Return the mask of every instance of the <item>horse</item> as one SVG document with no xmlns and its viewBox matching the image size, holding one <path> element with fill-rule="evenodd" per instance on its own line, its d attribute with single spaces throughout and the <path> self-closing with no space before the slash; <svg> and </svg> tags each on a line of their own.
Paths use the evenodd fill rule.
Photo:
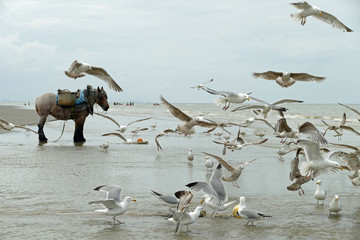
<svg viewBox="0 0 360 240">
<path fill-rule="evenodd" d="M 49 114 L 55 118 L 61 120 L 66 120 L 71 119 L 75 121 L 75 125 L 74 138 L 73 136 L 74 143 L 84 143 L 86 140 L 83 135 L 83 129 L 86 118 L 89 114 L 93 115 L 93 106 L 96 102 L 104 111 L 108 111 L 109 105 L 107 99 L 107 95 L 103 88 L 103 87 L 95 89 L 88 85 L 84 91 L 85 103 L 79 105 L 69 106 L 64 107 L 57 104 L 57 96 L 52 93 L 46 93 L 36 98 L 35 103 L 35 107 L 36 111 L 40 117 L 38 125 L 39 143 L 46 143 L 48 139 L 45 136 L 43 129 L 47 118 Z"/>
</svg>

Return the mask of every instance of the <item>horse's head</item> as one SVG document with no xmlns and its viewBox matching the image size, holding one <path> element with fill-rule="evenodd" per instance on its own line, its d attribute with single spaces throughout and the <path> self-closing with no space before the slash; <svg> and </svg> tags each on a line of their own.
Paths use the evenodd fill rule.
<svg viewBox="0 0 360 240">
<path fill-rule="evenodd" d="M 109 108 L 109 104 L 107 100 L 107 95 L 102 86 L 101 89 L 98 87 L 97 90 L 98 93 L 96 99 L 96 103 L 105 111 L 107 111 Z"/>
</svg>

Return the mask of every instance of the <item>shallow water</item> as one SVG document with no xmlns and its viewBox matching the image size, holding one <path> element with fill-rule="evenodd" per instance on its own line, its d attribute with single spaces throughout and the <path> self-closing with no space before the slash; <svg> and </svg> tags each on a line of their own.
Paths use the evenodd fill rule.
<svg viewBox="0 0 360 240">
<path fill-rule="evenodd" d="M 155 107 L 150 104 L 137 104 L 133 107 L 119 106 L 112 106 L 108 114 L 123 125 L 135 119 L 151 116 L 151 120 L 131 125 L 124 135 L 129 138 L 130 131 L 139 127 L 148 127 L 156 121 L 157 127 L 141 133 L 137 136 L 150 143 L 146 145 L 124 145 L 119 138 L 113 136 L 103 137 L 103 133 L 112 132 L 117 128 L 112 122 L 98 116 L 88 117 L 84 133 L 87 142 L 81 146 L 74 146 L 72 140 L 74 125 L 71 121 L 66 122 L 65 132 L 59 141 L 51 142 L 60 136 L 63 121 L 46 123 L 44 130 L 50 142 L 38 147 L 37 135 L 31 134 L 27 136 L 20 130 L 0 135 L 1 162 L 0 215 L 1 239 L 96 239 L 152 239 L 156 238 L 165 239 L 173 238 L 182 239 L 219 238 L 234 239 L 244 238 L 285 239 L 340 239 L 357 239 L 360 234 L 360 195 L 359 188 L 354 187 L 349 180 L 346 171 L 322 175 L 316 179 L 322 180 L 329 195 L 324 206 L 318 206 L 313 196 L 316 188 L 315 182 L 311 181 L 303 186 L 306 195 L 301 196 L 296 192 L 290 192 L 285 188 L 291 183 L 288 178 L 291 161 L 295 153 L 279 157 L 276 152 L 280 147 L 279 139 L 274 137 L 267 126 L 257 122 L 246 130 L 245 141 L 257 141 L 259 138 L 250 134 L 257 128 L 265 129 L 268 142 L 260 146 L 245 147 L 240 151 L 228 152 L 223 158 L 235 165 L 255 158 L 256 161 L 246 166 L 238 181 L 240 188 L 235 188 L 229 183 L 225 183 L 230 200 L 238 200 L 240 196 L 246 196 L 247 207 L 273 216 L 255 223 L 257 227 L 245 227 L 246 220 L 231 217 L 232 207 L 224 212 L 225 216 L 201 218 L 189 227 L 191 232 L 187 233 L 182 230 L 175 237 L 174 232 L 175 226 L 166 220 L 169 208 L 151 194 L 150 189 L 166 194 L 171 194 L 181 189 L 187 189 L 185 185 L 193 181 L 206 181 L 211 177 L 204 166 L 204 156 L 201 152 L 207 152 L 221 156 L 222 146 L 214 144 L 211 140 L 224 140 L 211 134 L 201 133 L 206 129 L 196 128 L 197 133 L 190 137 L 169 135 L 158 139 L 164 150 L 157 152 L 154 137 L 165 128 L 173 128 L 178 124 L 178 120 L 171 116 L 164 106 Z M 343 111 L 347 113 L 350 120 L 349 124 L 359 130 L 359 124 L 352 113 L 337 105 L 289 105 L 290 111 L 286 114 L 292 127 L 309 120 L 321 129 L 325 127 L 320 120 L 339 124 Z M 95 213 L 93 210 L 101 207 L 87 205 L 89 201 L 100 200 L 105 197 L 104 193 L 92 190 L 102 184 L 116 184 L 123 187 L 122 197 L 129 195 L 137 200 L 125 215 L 117 217 L 126 224 L 113 224 L 111 217 Z M 253 112 L 224 112 L 212 104 L 173 104 L 192 116 L 200 112 L 215 120 L 241 122 L 251 116 Z M 338 216 L 329 216 L 327 206 L 334 194 L 339 194 L 343 209 Z M 359 145 L 359 138 L 346 131 L 340 142 Z M 195 192 L 191 210 L 201 203 L 202 192 Z M 194 148 L 195 160 L 189 164 L 186 158 L 189 148 Z M 98 147 L 107 140 L 111 143 L 107 153 Z M 328 133 L 326 138 L 331 142 L 338 142 L 337 138 Z M 276 114 L 271 113 L 268 121 L 275 123 L 277 118 Z M 229 128 L 234 139 L 238 128 Z M 204 206 L 209 216 L 212 210 Z M 224 175 L 228 174 L 224 169 Z"/>
</svg>

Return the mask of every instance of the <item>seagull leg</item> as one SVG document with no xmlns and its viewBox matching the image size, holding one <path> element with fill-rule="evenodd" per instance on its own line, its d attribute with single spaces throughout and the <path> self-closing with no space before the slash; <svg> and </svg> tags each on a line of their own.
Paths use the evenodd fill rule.
<svg viewBox="0 0 360 240">
<path fill-rule="evenodd" d="M 115 216 L 113 217 L 114 223 L 114 225 L 116 220 L 119 224 L 125 224 L 115 218 Z"/>
</svg>

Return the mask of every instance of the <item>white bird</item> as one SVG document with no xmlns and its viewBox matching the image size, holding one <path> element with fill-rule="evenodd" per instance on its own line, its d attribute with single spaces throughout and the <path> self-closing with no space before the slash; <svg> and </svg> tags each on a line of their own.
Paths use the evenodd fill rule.
<svg viewBox="0 0 360 240">
<path fill-rule="evenodd" d="M 281 86 L 286 88 L 291 86 L 297 81 L 313 81 L 320 82 L 324 81 L 327 77 L 320 77 L 312 75 L 305 73 L 298 73 L 284 72 L 266 71 L 268 72 L 256 73 L 255 72 L 251 75 L 255 78 L 262 78 L 268 80 L 275 80 L 277 84 Z"/>
<path fill-rule="evenodd" d="M 188 231 L 190 231 L 188 227 L 188 225 L 192 224 L 197 220 L 200 215 L 200 214 L 203 209 L 201 206 L 197 206 L 193 212 L 189 211 L 189 206 L 190 206 L 193 195 L 190 191 L 179 191 L 177 197 L 179 198 L 179 202 L 177 206 L 177 209 L 172 218 L 169 218 L 168 220 L 176 223 L 175 233 L 177 233 L 181 225 L 185 225 L 186 226 Z"/>
<path fill-rule="evenodd" d="M 100 145 L 100 148 L 104 149 L 106 152 L 109 147 L 109 143 L 107 140 L 106 142 Z"/>
<path fill-rule="evenodd" d="M 194 89 L 195 87 L 197 90 L 202 89 L 206 86 L 204 85 L 213 81 L 213 79 L 212 79 L 208 81 L 207 81 L 195 86 L 190 87 Z"/>
<path fill-rule="evenodd" d="M 71 78 L 77 79 L 76 78 L 84 77 L 85 75 L 84 73 L 95 76 L 96 77 L 106 82 L 110 88 L 117 92 L 122 92 L 123 90 L 112 78 L 103 68 L 92 66 L 86 63 L 81 63 L 76 60 L 70 65 L 70 66 L 68 71 L 65 71 L 65 75 Z"/>
<path fill-rule="evenodd" d="M 124 133 L 130 125 L 135 123 L 151 119 L 151 117 L 144 118 L 136 120 L 130 122 L 126 125 L 121 125 L 113 118 L 107 115 L 101 114 L 102 113 L 97 113 L 95 112 L 96 115 L 106 118 L 110 120 L 114 123 L 120 128 L 116 130 L 122 133 Z"/>
<path fill-rule="evenodd" d="M 239 207 L 237 213 L 237 215 L 242 217 L 243 218 L 248 220 L 246 224 L 247 226 L 250 222 L 252 226 L 254 226 L 254 222 L 263 218 L 271 217 L 273 216 L 266 215 L 255 211 L 248 208 L 247 207 L 245 203 L 245 197 L 241 196 L 240 198 L 240 202 Z"/>
<path fill-rule="evenodd" d="M 210 215 L 217 214 L 218 214 L 218 211 L 223 211 L 227 210 L 230 206 L 236 202 L 236 200 L 230 202 L 224 203 L 223 203 L 216 198 L 212 196 L 206 195 L 204 195 L 200 203 L 203 204 L 203 203 L 207 206 L 214 210 L 214 212 Z"/>
<path fill-rule="evenodd" d="M 209 156 L 205 156 L 205 167 L 206 167 L 208 171 L 212 171 L 213 166 L 214 164 L 212 160 L 208 158 L 210 157 Z"/>
<path fill-rule="evenodd" d="M 15 128 L 19 128 L 27 130 L 25 131 L 30 131 L 36 134 L 38 134 L 37 132 L 25 126 L 18 125 L 14 125 L 14 124 L 7 121 L 1 118 L 0 119 L 0 127 L 4 129 L 5 130 L 10 131 L 14 129 Z"/>
<path fill-rule="evenodd" d="M 221 202 L 224 203 L 227 201 L 228 197 L 226 190 L 223 184 L 221 179 L 222 177 L 222 166 L 220 162 L 217 167 L 210 178 L 210 179 L 209 183 L 205 182 L 193 182 L 186 185 L 188 187 L 195 191 L 199 191 L 202 190 L 207 194 L 216 198 Z"/>
<path fill-rule="evenodd" d="M 207 122 L 203 120 L 203 117 L 193 117 L 193 118 L 189 116 L 168 102 L 161 96 L 160 95 L 160 99 L 163 104 L 165 104 L 168 109 L 172 115 L 180 120 L 186 122 L 183 124 L 178 124 L 177 129 L 185 135 L 185 136 L 190 135 L 195 133 L 195 129 L 192 127 L 197 126 L 211 128 L 217 126 L 218 126 L 218 124 L 212 121 L 213 122 Z"/>
<path fill-rule="evenodd" d="M 327 194 L 322 185 L 322 182 L 323 181 L 319 180 L 315 183 L 317 184 L 317 188 L 314 194 L 315 199 L 317 200 L 317 204 L 319 205 L 319 201 L 322 201 L 321 205 L 324 205 L 324 200 L 326 199 L 327 195 Z"/>
<path fill-rule="evenodd" d="M 139 143 L 143 144 L 147 144 L 149 142 L 145 141 L 134 141 L 132 140 L 133 138 L 138 132 L 133 133 L 129 139 L 126 139 L 124 136 L 117 132 L 113 132 L 109 133 L 106 133 L 101 136 L 116 136 L 120 138 L 124 141 L 124 144 L 139 144 Z"/>
<path fill-rule="evenodd" d="M 235 103 L 239 104 L 251 99 L 258 100 L 250 96 L 251 93 L 244 94 L 242 93 L 238 93 L 227 91 L 219 91 L 204 87 L 202 89 L 211 94 L 216 95 L 221 95 L 222 97 L 218 99 L 215 100 L 215 104 L 219 106 L 224 105 L 223 110 L 227 110 L 230 106 L 231 103 Z"/>
<path fill-rule="evenodd" d="M 254 161 L 255 161 L 255 159 L 251 160 L 239 165 L 236 167 L 234 167 L 227 162 L 223 159 L 215 155 L 207 153 L 203 153 L 214 158 L 220 163 L 230 172 L 230 176 L 228 177 L 222 177 L 222 180 L 227 182 L 231 182 L 233 185 L 234 186 L 240 188 L 240 187 L 237 182 L 237 181 L 240 176 L 242 172 L 242 171 L 246 165 Z"/>
<path fill-rule="evenodd" d="M 320 152 L 319 144 L 315 142 L 308 140 L 298 140 L 297 146 L 303 149 L 305 153 L 306 161 L 301 163 L 300 168 L 301 175 L 311 178 L 314 178 L 324 173 L 329 172 L 335 172 L 340 169 L 344 169 L 337 162 L 329 160 L 329 158 L 334 152 L 327 153 L 327 156 L 324 157 Z"/>
<path fill-rule="evenodd" d="M 155 136 L 155 142 L 157 146 L 157 150 L 160 151 L 158 150 L 162 150 L 162 148 L 158 140 L 158 138 L 165 136 L 165 134 L 170 133 L 177 133 L 177 132 L 171 129 L 166 129 Z"/>
<path fill-rule="evenodd" d="M 313 16 L 318 19 L 322 21 L 331 25 L 332 25 L 332 27 L 340 29 L 347 32 L 351 32 L 354 30 L 352 30 L 345 25 L 334 16 L 326 12 L 321 10 L 317 7 L 310 4 L 304 1 L 305 2 L 292 3 L 290 4 L 297 8 L 303 11 L 299 12 L 301 13 L 291 14 L 291 17 L 296 21 L 301 21 L 301 25 L 305 25 L 306 21 L 307 16 Z"/>
<path fill-rule="evenodd" d="M 194 159 L 193 149 L 191 147 L 188 153 L 187 158 L 189 161 L 193 161 Z"/>
<path fill-rule="evenodd" d="M 335 214 L 339 214 L 339 213 L 342 209 L 342 204 L 341 204 L 339 199 L 339 195 L 335 195 L 331 202 L 330 201 L 328 208 L 330 216 L 331 215 Z"/>
<path fill-rule="evenodd" d="M 122 215 L 128 210 L 130 202 L 132 201 L 136 202 L 136 200 L 130 197 L 129 196 L 125 197 L 123 201 L 120 200 L 121 187 L 116 185 L 103 185 L 95 188 L 94 189 L 95 191 L 99 191 L 106 192 L 106 198 L 105 200 L 95 201 L 89 202 L 90 206 L 92 204 L 97 204 L 101 205 L 105 208 L 103 209 L 95 210 L 95 212 L 103 213 L 104 214 L 113 216 L 114 223 L 116 221 L 121 224 L 123 223 L 115 218 L 117 217 L 115 216 Z"/>
<path fill-rule="evenodd" d="M 287 99 L 284 99 L 280 100 L 271 104 L 267 103 L 251 104 L 241 106 L 232 110 L 232 112 L 241 110 L 254 109 L 261 109 L 261 114 L 265 117 L 263 118 L 267 118 L 268 113 L 272 110 L 275 110 L 282 113 L 283 112 L 289 110 L 286 108 L 281 106 L 277 106 L 280 104 L 287 103 L 301 103 L 304 101 L 298 100 Z"/>
</svg>

